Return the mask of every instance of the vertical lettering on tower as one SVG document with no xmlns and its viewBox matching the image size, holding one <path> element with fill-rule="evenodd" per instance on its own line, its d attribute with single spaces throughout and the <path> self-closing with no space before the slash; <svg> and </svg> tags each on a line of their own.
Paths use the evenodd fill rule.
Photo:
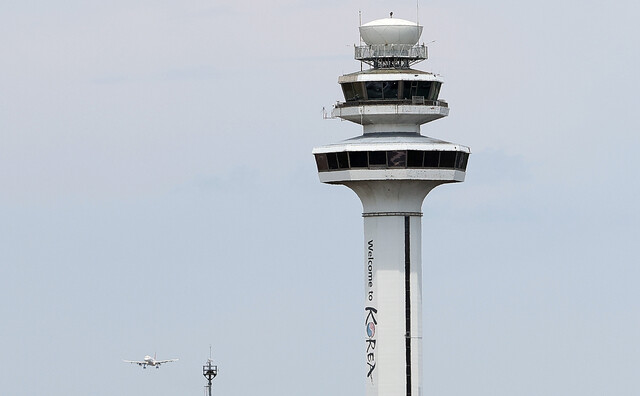
<svg viewBox="0 0 640 396">
<path fill-rule="evenodd" d="M 366 267 L 366 304 L 365 308 L 366 350 L 367 377 L 374 383 L 374 372 L 376 368 L 376 342 L 377 311 L 375 304 L 374 271 L 374 240 L 372 239 L 367 242 Z"/>
</svg>

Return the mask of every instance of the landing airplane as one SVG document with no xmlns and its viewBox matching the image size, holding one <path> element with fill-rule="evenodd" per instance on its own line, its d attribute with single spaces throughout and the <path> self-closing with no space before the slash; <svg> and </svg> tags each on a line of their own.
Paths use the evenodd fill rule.
<svg viewBox="0 0 640 396">
<path fill-rule="evenodd" d="M 147 368 L 147 365 L 159 368 L 161 364 L 171 362 L 177 361 L 179 359 L 157 360 L 155 359 L 155 355 L 154 353 L 154 357 L 147 355 L 143 358 L 145 359 L 141 361 L 135 361 L 123 360 L 123 362 L 131 363 L 133 364 L 137 364 L 145 369 Z"/>
</svg>

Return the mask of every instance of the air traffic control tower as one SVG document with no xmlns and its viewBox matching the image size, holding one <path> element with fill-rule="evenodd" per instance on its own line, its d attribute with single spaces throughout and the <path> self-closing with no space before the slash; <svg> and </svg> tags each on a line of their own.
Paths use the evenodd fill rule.
<svg viewBox="0 0 640 396">
<path fill-rule="evenodd" d="M 421 135 L 421 125 L 448 116 L 449 105 L 438 97 L 443 79 L 439 75 L 410 68 L 414 64 L 427 59 L 427 46 L 418 44 L 423 28 L 416 23 L 396 18 L 387 18 L 360 25 L 360 35 L 365 45 L 355 46 L 355 59 L 370 65 L 369 69 L 341 76 L 338 80 L 344 94 L 344 102 L 337 102 L 331 115 L 362 125 L 363 135 L 337 143 L 315 148 L 313 152 L 321 183 L 346 185 L 357 194 L 363 205 L 364 231 L 364 294 L 362 361 L 367 396 L 422 396 L 422 335 L 421 206 L 426 195 L 438 185 L 463 181 L 470 151 L 468 147 Z"/>
</svg>

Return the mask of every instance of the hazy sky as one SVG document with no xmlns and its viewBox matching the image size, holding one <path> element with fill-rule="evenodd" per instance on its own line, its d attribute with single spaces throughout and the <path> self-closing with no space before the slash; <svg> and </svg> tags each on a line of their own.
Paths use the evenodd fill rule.
<svg viewBox="0 0 640 396">
<path fill-rule="evenodd" d="M 202 395 L 204 382 L 201 371 L 211 348 L 221 373 L 213 383 L 216 396 L 364 395 L 364 366 L 362 358 L 362 222 L 360 201 L 349 189 L 319 183 L 311 148 L 361 134 L 359 125 L 322 118 L 322 110 L 341 98 L 337 76 L 360 69 L 351 48 L 358 40 L 358 10 L 364 22 L 388 16 L 416 20 L 415 1 L 219 1 L 213 0 L 83 1 L 1 0 L 0 13 L 0 393 L 18 396 L 44 392 L 52 396 Z M 436 188 L 423 206 L 424 395 L 453 396 L 637 396 L 640 392 L 640 278 L 638 251 L 640 215 L 637 147 L 640 142 L 640 8 L 635 1 L 488 1 L 420 1 L 419 15 L 431 58 L 415 67 L 441 73 L 446 80 L 440 95 L 450 103 L 451 116 L 424 126 L 421 133 L 472 147 L 466 182 Z M 179 362 L 147 371 L 120 361 L 155 353 L 160 358 L 180 358 Z"/>
</svg>

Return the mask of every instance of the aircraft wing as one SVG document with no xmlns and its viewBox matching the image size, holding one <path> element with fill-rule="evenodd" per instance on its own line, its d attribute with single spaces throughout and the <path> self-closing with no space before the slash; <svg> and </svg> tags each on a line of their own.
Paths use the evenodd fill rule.
<svg viewBox="0 0 640 396">
<path fill-rule="evenodd" d="M 149 364 L 145 361 L 135 361 L 123 360 L 123 362 L 131 363 L 133 364 L 144 365 Z"/>
<path fill-rule="evenodd" d="M 154 362 L 157 364 L 161 364 L 171 362 L 177 361 L 180 359 L 170 359 L 166 360 L 161 360 Z"/>
</svg>

